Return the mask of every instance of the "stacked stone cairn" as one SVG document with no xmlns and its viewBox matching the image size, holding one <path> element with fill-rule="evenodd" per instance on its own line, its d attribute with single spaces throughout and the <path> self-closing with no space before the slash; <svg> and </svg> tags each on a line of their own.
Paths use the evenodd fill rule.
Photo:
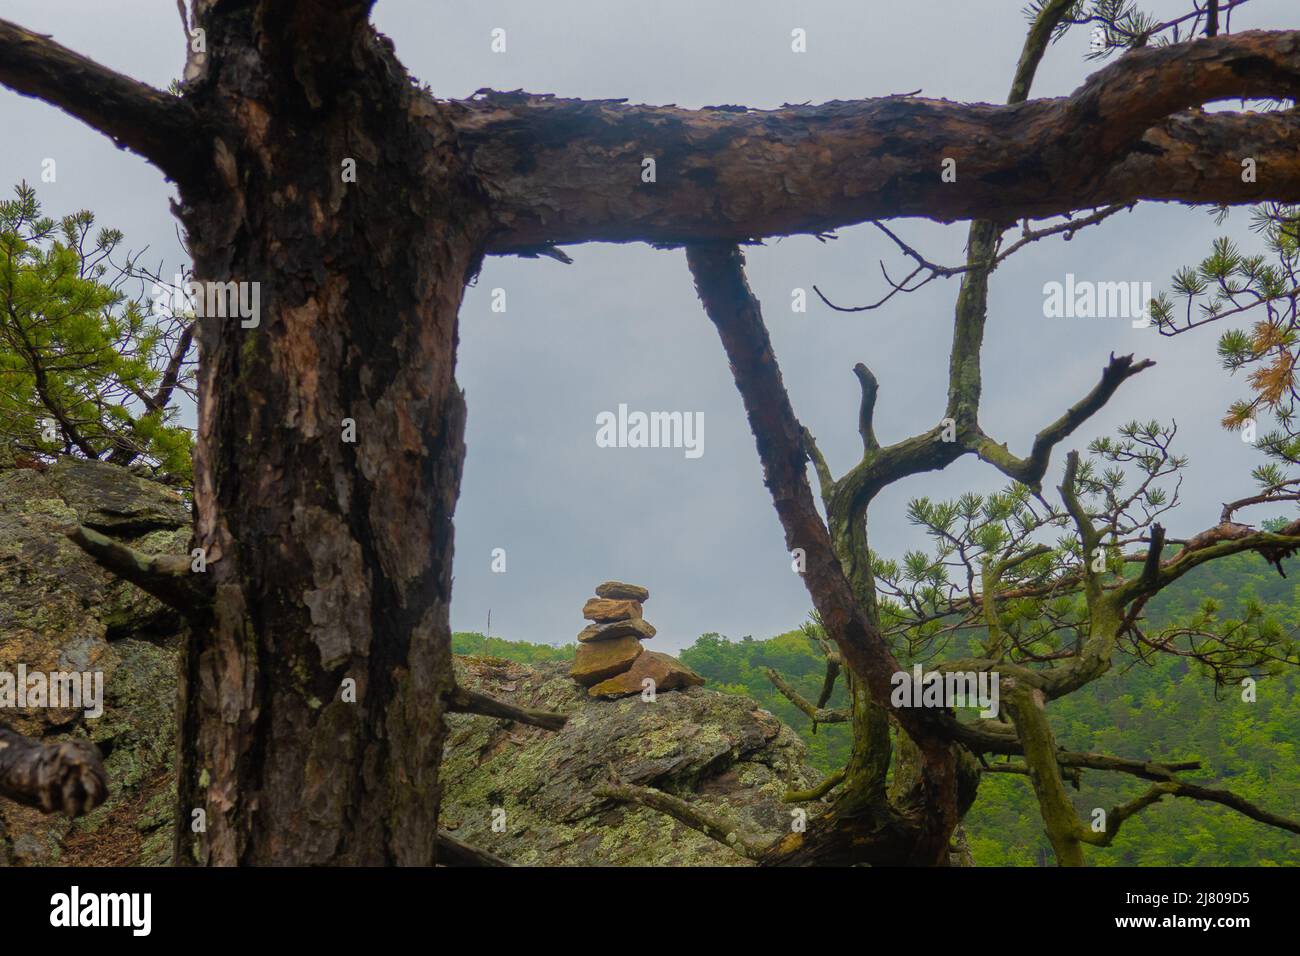
<svg viewBox="0 0 1300 956">
<path fill-rule="evenodd" d="M 571 675 L 578 683 L 586 687 L 591 696 L 612 698 L 640 694 L 650 685 L 656 693 L 705 684 L 704 679 L 670 655 L 644 650 L 641 641 L 654 637 L 656 629 L 643 619 L 643 603 L 650 597 L 647 588 L 610 580 L 596 587 L 596 597 L 588 600 L 583 609 L 583 616 L 592 623 L 577 635 L 579 643 Z M 644 684 L 648 677 L 654 685 Z"/>
</svg>

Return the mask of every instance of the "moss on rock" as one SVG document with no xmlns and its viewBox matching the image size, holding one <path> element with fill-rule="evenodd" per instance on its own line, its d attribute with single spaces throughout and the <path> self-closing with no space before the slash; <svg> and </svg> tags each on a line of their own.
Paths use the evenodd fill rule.
<svg viewBox="0 0 1300 956">
<path fill-rule="evenodd" d="M 452 715 L 443 766 L 443 824 L 460 839 L 521 865 L 748 865 L 746 859 L 658 812 L 596 798 L 592 792 L 614 772 L 626 782 L 654 786 L 690 800 L 756 834 L 780 835 L 790 829 L 791 809 L 780 800 L 788 788 L 812 786 L 820 776 L 806 764 L 805 746 L 793 731 L 749 698 L 698 688 L 658 694 L 652 703 L 636 697 L 613 701 L 593 699 L 567 677 L 564 663 L 527 665 L 462 658 L 455 662 L 460 683 L 524 707 L 557 710 L 570 715 L 564 729 L 556 733 L 476 716 Z"/>
<path fill-rule="evenodd" d="M 78 822 L 0 801 L 0 865 L 111 862 L 119 865 L 164 862 L 170 857 L 170 808 L 143 832 L 167 831 L 165 853 L 157 846 L 141 851 L 138 826 L 135 815 L 149 805 L 155 817 L 170 800 L 175 743 L 176 657 L 182 634 L 180 617 L 142 591 L 102 570 L 62 533 L 72 521 L 97 526 L 135 549 L 151 553 L 184 553 L 189 540 L 189 513 L 181 497 L 173 490 L 104 463 L 64 460 L 41 472 L 30 469 L 0 469 L 0 670 L 103 672 L 104 712 L 99 718 L 87 718 L 83 709 L 32 708 L 0 711 L 0 717 L 21 733 L 40 738 L 80 737 L 92 739 L 104 754 L 111 792 L 108 802 Z"/>
<path fill-rule="evenodd" d="M 788 833 L 792 812 L 780 799 L 788 788 L 810 788 L 818 779 L 796 734 L 749 698 L 698 688 L 658 693 L 654 701 L 593 699 L 568 676 L 566 661 L 528 666 L 484 656 L 455 659 L 460 683 L 525 707 L 569 713 L 569 722 L 560 733 L 471 715 L 450 715 L 442 775 L 444 790 L 441 824 L 461 839 L 521 865 L 748 865 L 733 851 L 656 812 L 596 798 L 592 792 L 614 772 L 626 782 L 659 787 L 727 817 L 754 834 Z M 174 766 L 177 657 L 183 638 L 180 620 L 148 595 L 104 572 L 61 533 L 70 521 L 95 524 L 138 550 L 184 554 L 189 542 L 189 515 L 176 493 L 106 464 L 68 461 L 43 472 L 0 468 L 0 669 L 103 670 L 105 715 L 92 721 L 75 711 L 4 711 L 3 719 L 25 734 L 52 738 L 68 735 L 92 738 L 104 754 L 112 792 L 106 804 L 76 823 L 0 801 L 0 864 L 163 865 L 171 861 L 175 797 Z"/>
</svg>

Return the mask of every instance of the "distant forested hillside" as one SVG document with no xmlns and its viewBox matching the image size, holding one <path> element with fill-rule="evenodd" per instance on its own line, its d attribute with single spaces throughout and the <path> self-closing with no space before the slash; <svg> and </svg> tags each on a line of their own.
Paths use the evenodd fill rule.
<svg viewBox="0 0 1300 956">
<path fill-rule="evenodd" d="M 1257 703 L 1243 703 L 1239 687 L 1219 688 L 1185 659 L 1163 655 L 1148 664 L 1123 658 L 1107 676 L 1050 706 L 1061 746 L 1136 758 L 1201 759 L 1207 770 L 1187 778 L 1217 782 L 1268 809 L 1294 816 L 1300 804 L 1300 677 L 1293 666 L 1259 681 Z M 1300 839 L 1216 805 L 1169 798 L 1128 822 L 1113 848 L 1088 851 L 1093 865 L 1300 865 Z M 851 741 L 844 725 L 821 725 L 814 735 L 809 720 L 773 688 L 764 669 L 774 668 L 808 699 L 817 697 L 825 666 L 817 645 L 799 629 L 762 641 L 746 636 L 735 642 L 715 633 L 704 634 L 680 655 L 682 660 L 707 678 L 713 690 L 751 696 L 802 734 L 809 747 L 811 763 L 827 773 L 844 765 Z M 1300 563 L 1286 565 L 1296 582 L 1283 578 L 1257 555 L 1241 555 L 1201 567 L 1158 597 L 1146 610 L 1154 626 L 1194 613 L 1214 601 L 1220 617 L 1240 618 L 1254 604 L 1290 631 L 1300 625 Z M 989 775 L 982 782 L 978 802 L 965 821 L 979 865 L 1045 865 L 1053 862 L 1027 779 L 1013 775 Z M 1109 808 L 1146 790 L 1146 783 L 1126 775 L 1085 772 L 1074 802 L 1086 821 L 1095 807 Z M 572 657 L 573 645 L 558 648 L 461 633 L 453 636 L 454 651 L 532 662 Z M 829 706 L 844 706 L 848 701 L 841 681 Z"/>
<path fill-rule="evenodd" d="M 459 632 L 453 634 L 453 652 L 457 654 L 496 657 L 529 664 L 547 661 L 572 659 L 577 644 L 558 646 L 535 644 L 522 641 L 512 641 L 496 637 L 488 637 L 476 632 Z"/>
</svg>

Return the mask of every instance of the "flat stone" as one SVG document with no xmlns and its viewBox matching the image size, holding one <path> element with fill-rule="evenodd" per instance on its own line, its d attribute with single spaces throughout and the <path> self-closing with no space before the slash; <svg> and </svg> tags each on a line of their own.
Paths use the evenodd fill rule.
<svg viewBox="0 0 1300 956">
<path fill-rule="evenodd" d="M 577 638 L 579 642 L 584 642 L 604 641 L 626 636 L 632 636 L 642 640 L 652 638 L 656 633 L 656 629 L 642 618 L 633 618 L 627 620 L 615 621 L 590 625 L 578 634 Z"/>
<path fill-rule="evenodd" d="M 642 608 L 639 601 L 631 600 L 616 600 L 600 598 L 592 598 L 587 601 L 582 612 L 584 618 L 597 622 L 609 622 L 640 618 L 642 617 Z"/>
<path fill-rule="evenodd" d="M 638 657 L 627 670 L 590 687 L 589 694 L 594 697 L 616 697 L 640 694 L 643 690 L 643 680 L 647 678 L 653 680 L 656 693 L 681 689 L 705 684 L 705 679 L 675 658 L 663 653 L 648 651 Z"/>
<path fill-rule="evenodd" d="M 573 679 L 584 686 L 591 686 L 619 674 L 628 669 L 644 650 L 636 637 L 627 636 L 610 640 L 579 644 L 570 675 Z"/>
<path fill-rule="evenodd" d="M 615 581 L 606 581 L 598 586 L 595 590 L 596 595 L 602 598 L 613 599 L 629 599 L 643 602 L 649 599 L 649 590 L 641 586 Z"/>
</svg>

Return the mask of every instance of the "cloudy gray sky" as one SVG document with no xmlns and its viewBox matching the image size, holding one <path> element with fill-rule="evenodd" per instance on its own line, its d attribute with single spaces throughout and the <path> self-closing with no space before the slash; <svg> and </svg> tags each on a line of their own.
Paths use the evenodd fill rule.
<svg viewBox="0 0 1300 956">
<path fill-rule="evenodd" d="M 453 627 L 484 630 L 489 610 L 495 635 L 551 643 L 569 642 L 581 627 L 580 607 L 598 581 L 620 577 L 651 589 L 645 616 L 659 629 L 659 648 L 678 650 L 706 631 L 765 637 L 797 626 L 811 604 L 790 563 L 722 348 L 694 295 L 683 252 L 590 244 L 568 250 L 576 261 L 489 259 L 463 306 L 458 376 L 469 401 L 468 452 L 457 526 Z M 694 106 L 730 103 L 764 107 L 912 91 L 957 100 L 1002 102 L 1023 36 L 1023 0 L 800 1 L 661 0 L 655 3 L 379 0 L 374 17 L 412 73 L 444 97 L 464 97 L 483 87 Z M 1115 319 L 1044 319 L 1042 286 L 1071 272 L 1081 279 L 1165 283 L 1174 268 L 1202 257 L 1213 237 L 1226 231 L 1250 241 L 1243 210 L 1219 228 L 1204 210 L 1148 205 L 1063 242 L 1038 242 L 995 273 L 985 356 L 984 427 L 1023 454 L 1033 434 L 1091 388 L 1111 351 L 1155 358 L 1157 367 L 1132 380 L 1068 447 L 1136 418 L 1177 419 L 1180 450 L 1192 458 L 1174 534 L 1213 524 L 1220 502 L 1244 492 L 1255 454 L 1216 424 L 1240 386 L 1216 366 L 1213 331 L 1169 340 Z M 840 315 L 813 301 L 804 315 L 790 311 L 791 290 L 817 285 L 845 304 L 868 301 L 883 292 L 877 259 L 903 264 L 875 229 L 858 226 L 827 243 L 795 237 L 748 251 L 750 281 L 761 298 L 792 400 L 838 474 L 853 464 L 857 439 L 855 361 L 867 362 L 881 380 L 876 432 L 884 443 L 932 426 L 942 413 L 955 280 L 937 282 L 872 314 Z M 0 89 L 0 183 L 40 182 L 43 158 L 57 159 L 57 183 L 39 185 L 48 213 L 90 208 L 172 269 L 183 257 L 167 205 L 173 191 L 152 167 L 48 106 Z M 182 70 L 183 36 L 173 0 L 2 0 L 0 14 L 143 81 L 163 87 Z M 595 416 L 624 402 L 633 410 L 699 412 L 704 416 L 704 455 L 690 460 L 678 449 L 598 448 Z M 891 554 L 919 543 L 902 514 L 908 497 L 993 489 L 1004 483 L 987 465 L 968 460 L 882 494 L 873 511 L 873 543 Z M 1034 91 L 1040 97 L 1067 94 L 1089 74 L 1086 31 L 1078 31 L 1050 49 Z M 900 220 L 895 230 L 937 262 L 960 262 L 966 228 Z M 1233 28 L 1300 28 L 1295 0 L 1255 0 L 1235 14 Z M 1154 0 L 1145 6 L 1159 16 L 1184 12 L 1186 0 Z M 793 28 L 807 31 L 807 53 L 790 52 Z M 494 548 L 506 549 L 506 573 L 490 570 Z M 506 30 L 506 53 L 491 52 L 491 32 Z M 506 290 L 506 312 L 490 309 L 495 288 Z"/>
</svg>

